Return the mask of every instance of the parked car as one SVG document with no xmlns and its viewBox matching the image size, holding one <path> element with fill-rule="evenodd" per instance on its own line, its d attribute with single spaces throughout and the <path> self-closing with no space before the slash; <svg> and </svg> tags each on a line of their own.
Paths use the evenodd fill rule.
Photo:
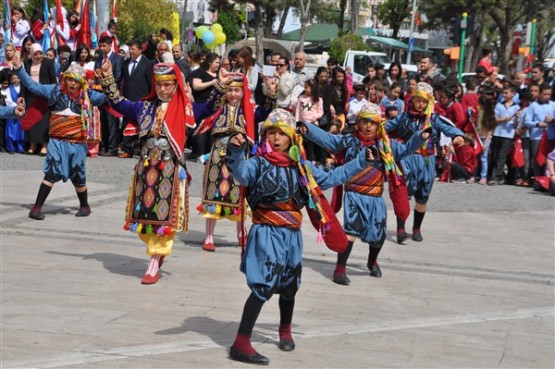
<svg viewBox="0 0 555 369">
<path fill-rule="evenodd" d="M 468 72 L 466 73 L 462 73 L 462 84 L 465 84 L 468 80 L 470 78 L 476 75 L 476 73 L 474 72 Z M 498 74 L 498 80 L 502 80 L 506 77 L 502 74 Z"/>
<path fill-rule="evenodd" d="M 367 71 L 367 66 L 371 63 L 376 64 L 378 63 L 383 64 L 386 71 L 388 70 L 392 61 L 385 53 L 379 52 L 366 51 L 348 50 L 346 53 L 343 68 L 351 67 L 354 82 L 361 82 L 365 76 Z M 402 64 L 402 68 L 407 70 L 411 74 L 417 73 L 418 70 L 416 65 L 410 65 Z"/>
</svg>

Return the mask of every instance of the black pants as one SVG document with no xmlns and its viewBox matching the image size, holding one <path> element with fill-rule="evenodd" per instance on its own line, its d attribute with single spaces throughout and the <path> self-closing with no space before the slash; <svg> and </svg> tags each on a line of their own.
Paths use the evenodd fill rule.
<svg viewBox="0 0 555 369">
<path fill-rule="evenodd" d="M 121 141 L 120 136 L 119 119 L 107 112 L 100 108 L 100 112 L 102 135 L 102 148 L 106 151 L 112 153 L 117 153 L 119 145 Z"/>
<path fill-rule="evenodd" d="M 500 181 L 504 181 L 504 174 L 505 164 L 507 163 L 508 155 L 513 143 L 513 139 L 495 136 L 492 139 L 490 149 L 490 158 L 488 167 L 491 167 L 491 174 L 490 179 Z M 507 167 L 510 168 L 510 163 Z"/>
<path fill-rule="evenodd" d="M 471 177 L 471 173 L 468 172 L 463 166 L 458 163 L 453 161 L 452 163 L 451 161 L 451 179 L 453 180 L 462 179 L 467 180 Z"/>
</svg>

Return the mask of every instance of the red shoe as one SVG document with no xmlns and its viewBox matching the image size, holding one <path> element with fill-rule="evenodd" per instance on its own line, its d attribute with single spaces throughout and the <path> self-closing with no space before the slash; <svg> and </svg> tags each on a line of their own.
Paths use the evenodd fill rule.
<svg viewBox="0 0 555 369">
<path fill-rule="evenodd" d="M 154 284 L 158 281 L 160 277 L 160 273 L 158 273 L 154 276 L 153 276 L 149 274 L 145 274 L 141 281 L 141 284 L 146 285 L 150 285 Z"/>
<path fill-rule="evenodd" d="M 202 247 L 203 250 L 211 252 L 214 252 L 216 248 L 214 243 L 210 243 L 204 242 L 203 246 Z"/>
</svg>

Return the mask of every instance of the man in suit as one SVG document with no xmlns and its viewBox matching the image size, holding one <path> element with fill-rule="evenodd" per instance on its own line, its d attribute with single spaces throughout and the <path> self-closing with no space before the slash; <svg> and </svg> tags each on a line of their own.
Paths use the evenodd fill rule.
<svg viewBox="0 0 555 369">
<path fill-rule="evenodd" d="M 177 64 L 184 77 L 184 80 L 187 81 L 189 77 L 190 71 L 190 66 L 184 55 L 182 44 L 178 43 L 172 47 L 172 53 L 174 60 L 175 64 Z"/>
<path fill-rule="evenodd" d="M 131 101 L 135 102 L 145 97 L 149 94 L 152 85 L 153 63 L 142 54 L 142 49 L 140 41 L 134 40 L 128 44 L 130 58 L 123 62 L 122 73 L 122 93 L 125 98 Z M 118 156 L 121 158 L 129 158 L 139 154 L 139 150 L 138 135 L 126 135 L 124 130 L 121 147 L 121 151 Z M 123 125 L 123 131 L 128 123 L 128 118 L 124 118 Z"/>
<path fill-rule="evenodd" d="M 121 141 L 120 136 L 119 120 L 108 112 L 102 109 L 100 111 L 100 115 L 102 127 L 102 150 L 98 155 L 105 156 L 117 156 L 118 148 Z M 112 71 L 117 86 L 119 86 L 121 79 L 123 59 L 116 53 L 112 49 L 112 39 L 108 36 L 102 36 L 99 40 L 99 48 L 102 54 L 95 62 L 95 69 L 100 69 L 103 63 L 107 60 L 111 61 Z"/>
</svg>

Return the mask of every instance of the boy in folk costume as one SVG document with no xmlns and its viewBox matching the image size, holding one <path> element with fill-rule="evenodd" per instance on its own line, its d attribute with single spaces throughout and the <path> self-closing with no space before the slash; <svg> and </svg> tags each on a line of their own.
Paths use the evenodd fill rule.
<svg viewBox="0 0 555 369">
<path fill-rule="evenodd" d="M 26 73 L 18 56 L 13 58 L 13 69 L 27 89 L 36 95 L 47 99 L 47 106 L 52 112 L 50 120 L 48 150 L 44 166 L 44 178 L 42 182 L 34 205 L 29 214 L 30 218 L 42 221 L 45 217 L 42 211 L 42 207 L 54 184 L 62 179 L 65 183 L 69 178 L 74 186 L 81 206 L 75 216 L 80 217 L 88 216 L 91 211 L 87 200 L 86 171 L 86 165 L 88 130 L 91 124 L 93 106 L 100 106 L 107 102 L 105 95 L 96 91 L 89 90 L 85 77 L 85 71 L 76 63 L 72 63 L 60 78 L 60 84 L 53 84 L 43 85 L 36 82 Z"/>
<path fill-rule="evenodd" d="M 264 105 L 255 108 L 251 102 L 251 97 L 247 79 L 243 74 L 228 74 L 222 67 L 220 71 L 218 81 L 209 98 L 205 103 L 194 103 L 194 110 L 197 121 L 204 120 L 200 125 L 195 134 L 199 135 L 210 131 L 214 139 L 205 167 L 203 184 L 202 203 L 197 208 L 206 220 L 206 231 L 203 249 L 207 251 L 216 251 L 213 236 L 217 220 L 226 219 L 237 222 L 237 236 L 239 245 L 244 246 L 246 241 L 246 233 L 243 225 L 244 215 L 244 201 L 239 184 L 230 174 L 225 157 L 226 146 L 230 136 L 237 133 L 245 134 L 252 143 L 255 138 L 255 122 L 262 121 L 275 105 L 275 96 L 277 87 L 275 81 L 269 80 L 267 84 L 268 92 L 273 97 L 267 97 Z"/>
<path fill-rule="evenodd" d="M 127 133 L 139 135 L 141 156 L 136 166 L 130 190 L 124 228 L 137 233 L 147 246 L 147 254 L 151 256 L 150 263 L 141 284 L 153 284 L 158 281 L 164 257 L 171 254 L 176 232 L 187 231 L 188 217 L 188 186 L 190 176 L 186 169 L 184 154 L 187 126 L 194 127 L 194 120 L 191 103 L 187 95 L 181 73 L 176 64 L 156 64 L 153 68 L 153 84 L 150 94 L 141 101 L 132 102 L 120 96 L 112 73 L 110 62 L 106 61 L 97 73 L 101 78 L 101 83 L 112 107 L 131 121 L 136 122 L 137 126 L 126 126 Z"/>
<path fill-rule="evenodd" d="M 359 238 L 370 246 L 367 266 L 372 277 L 381 277 L 382 273 L 376 260 L 386 238 L 386 225 L 387 209 L 382 195 L 386 176 L 392 187 L 400 185 L 401 172 L 394 161 L 417 150 L 429 136 L 429 131 L 420 131 L 405 145 L 389 139 L 384 127 L 381 108 L 375 104 L 370 103 L 362 107 L 357 118 L 355 132 L 339 135 L 333 135 L 315 127 L 304 126 L 300 128 L 306 138 L 335 153 L 344 151 L 345 161 L 353 160 L 362 150 L 371 150 L 373 159 L 368 167 L 362 172 L 346 182 L 344 200 L 344 230 L 347 235 L 349 242 L 346 250 L 338 254 L 336 267 L 334 272 L 333 281 L 338 284 L 347 285 L 351 282 L 346 273 L 346 265 L 355 240 Z"/>
<path fill-rule="evenodd" d="M 455 146 L 463 145 L 464 141 L 464 133 L 439 115 L 434 113 L 434 101 L 433 88 L 427 83 L 419 81 L 411 97 L 408 110 L 399 115 L 395 118 L 387 121 L 385 125 L 386 132 L 397 131 L 397 136 L 406 143 L 420 130 L 425 130 L 431 127 L 431 135 L 416 152 L 403 158 L 401 163 L 408 189 L 408 194 L 415 197 L 414 220 L 412 235 L 412 240 L 419 242 L 423 240 L 420 228 L 426 211 L 428 201 L 435 178 L 436 154 L 436 146 L 439 142 L 440 133 L 452 138 Z M 397 237 L 400 243 L 409 236 L 405 230 L 406 218 L 397 217 Z"/>
<path fill-rule="evenodd" d="M 237 336 L 229 352 L 231 359 L 256 364 L 269 364 L 269 359 L 255 351 L 251 344 L 252 330 L 264 303 L 270 299 L 273 294 L 279 294 L 280 321 L 279 332 L 279 348 L 284 351 L 291 351 L 296 347 L 291 334 L 291 325 L 296 293 L 299 288 L 302 265 L 303 238 L 301 233 L 302 217 L 301 209 L 306 205 L 317 211 L 324 226 L 330 218 L 322 209 L 318 193 L 319 187 L 329 188 L 345 182 L 351 177 L 362 171 L 368 164 L 368 154 L 365 150 L 353 157 L 351 161 L 338 169 L 325 171 L 316 167 L 306 160 L 301 136 L 295 132 L 295 117 L 284 109 L 278 108 L 271 112 L 266 120 L 262 123 L 260 132 L 261 142 L 255 157 L 246 160 L 244 154 L 247 139 L 241 134 L 233 135 L 229 142 L 227 161 L 233 175 L 241 185 L 248 186 L 247 200 L 253 212 L 253 225 L 250 230 L 241 264 L 241 271 L 245 274 L 251 293 L 245 304 Z"/>
</svg>

